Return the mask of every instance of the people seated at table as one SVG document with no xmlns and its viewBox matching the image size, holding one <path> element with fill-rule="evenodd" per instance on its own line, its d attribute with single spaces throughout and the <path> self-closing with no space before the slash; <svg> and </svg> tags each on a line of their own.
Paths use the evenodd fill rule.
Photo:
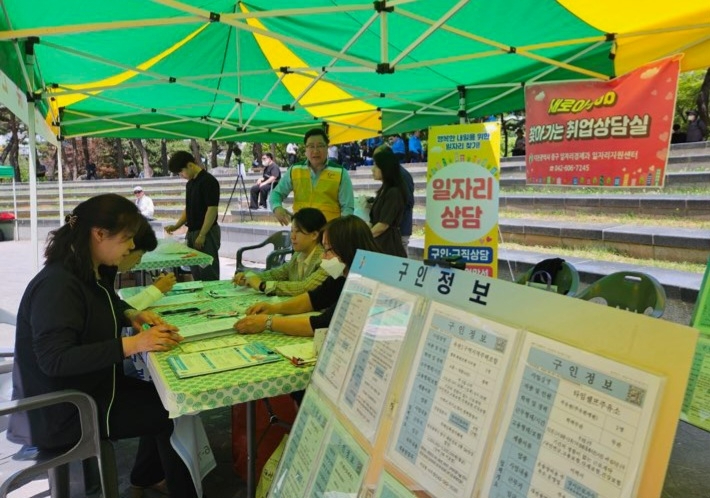
<svg viewBox="0 0 710 498">
<path fill-rule="evenodd" d="M 315 208 L 303 208 L 294 214 L 291 225 L 291 242 L 295 252 L 290 260 L 283 265 L 260 273 L 248 272 L 239 272 L 235 274 L 233 281 L 235 285 L 248 286 L 267 295 L 286 296 L 294 296 L 315 289 L 324 282 L 328 275 L 320 266 L 323 253 L 323 248 L 320 242 L 322 228 L 326 223 L 326 219 L 322 212 Z"/>
<path fill-rule="evenodd" d="M 134 203 L 117 194 L 102 194 L 82 202 L 65 218 L 66 224 L 50 233 L 45 252 L 45 266 L 28 285 L 19 305 L 16 330 L 13 381 L 13 398 L 23 398 L 68 389 L 77 389 L 94 397 L 98 407 L 101 438 L 113 440 L 138 437 L 140 441 L 130 478 L 133 494 L 140 494 L 147 488 L 167 489 L 172 498 L 195 498 L 196 491 L 189 471 L 169 441 L 174 428 L 153 384 L 125 377 L 121 367 L 124 358 L 137 352 L 170 350 L 183 340 L 174 327 L 163 322 L 159 315 L 149 311 L 137 311 L 119 299 L 113 288 L 112 271 L 134 247 L 133 238 L 141 224 L 142 217 Z M 13 414 L 9 421 L 8 437 L 11 441 L 44 449 L 62 448 L 76 443 L 80 434 L 79 413 L 68 404 Z M 130 325 L 139 331 L 134 337 L 121 337 L 121 327 Z"/>
<path fill-rule="evenodd" d="M 121 272 L 127 272 L 140 263 L 142 256 L 147 252 L 155 250 L 158 244 L 156 234 L 148 222 L 148 220 L 144 217 L 134 237 L 134 249 L 130 251 L 128 255 L 124 257 L 118 265 L 117 270 Z M 176 283 L 176 278 L 173 272 L 164 273 L 154 279 L 152 285 L 146 287 L 141 291 L 134 295 L 124 299 L 130 306 L 137 310 L 142 310 L 149 307 L 158 300 L 162 298 L 164 294 L 170 291 Z"/>
<path fill-rule="evenodd" d="M 235 323 L 234 327 L 238 333 L 251 334 L 271 330 L 297 336 L 312 336 L 317 328 L 328 328 L 350 267 L 353 262 L 358 248 L 379 253 L 379 249 L 366 222 L 354 215 L 350 215 L 332 220 L 323 228 L 322 243 L 324 251 L 321 266 L 329 275 L 320 287 L 279 303 L 260 302 L 247 309 L 247 316 Z M 322 310 L 321 313 L 309 316 L 283 316 L 301 314 Z"/>
</svg>

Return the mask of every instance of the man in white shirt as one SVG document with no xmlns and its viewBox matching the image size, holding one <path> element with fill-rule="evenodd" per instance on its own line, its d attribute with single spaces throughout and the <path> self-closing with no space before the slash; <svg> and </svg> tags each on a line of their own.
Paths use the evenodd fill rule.
<svg viewBox="0 0 710 498">
<path fill-rule="evenodd" d="M 133 191 L 136 197 L 135 202 L 136 205 L 144 217 L 150 220 L 154 219 L 154 206 L 153 202 L 150 197 L 145 194 L 141 186 L 136 186 Z"/>
<path fill-rule="evenodd" d="M 293 165 L 296 161 L 297 157 L 298 148 L 297 144 L 293 143 L 288 143 L 286 149 L 287 154 L 288 158 L 288 164 L 289 166 Z"/>
</svg>

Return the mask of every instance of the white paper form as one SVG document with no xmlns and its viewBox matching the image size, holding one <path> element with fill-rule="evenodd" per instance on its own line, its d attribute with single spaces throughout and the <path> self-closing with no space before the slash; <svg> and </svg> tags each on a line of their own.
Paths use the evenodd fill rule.
<svg viewBox="0 0 710 498">
<path fill-rule="evenodd" d="M 312 462 L 312 466 L 317 470 L 309 492 L 299 498 L 306 496 L 316 498 L 332 496 L 350 496 L 355 497 L 362 484 L 369 462 L 369 454 L 359 446 L 355 440 L 339 422 L 335 417 L 332 422 L 330 432 L 320 460 Z"/>
<path fill-rule="evenodd" d="M 354 279 L 352 274 L 346 283 L 328 330 L 324 344 L 319 354 L 319 358 L 312 376 L 312 380 L 328 397 L 333 403 L 337 404 L 339 396 L 343 387 L 353 353 L 357 345 L 370 309 L 374 292 L 378 285 L 375 281 L 359 277 Z"/>
<path fill-rule="evenodd" d="M 390 286 L 380 285 L 375 293 L 369 313 L 354 356 L 354 360 L 346 380 L 339 404 L 341 411 L 352 421 L 354 426 L 373 444 L 395 366 L 399 357 L 400 349 L 417 304 L 421 300 L 416 295 Z"/>
<path fill-rule="evenodd" d="M 388 472 L 384 471 L 381 476 L 373 498 L 416 498 L 415 494 L 398 481 L 390 474 Z"/>
<path fill-rule="evenodd" d="M 651 438 L 653 418 L 663 382 L 660 377 L 528 332 L 525 339 L 510 389 L 511 393 L 495 451 L 491 460 L 482 495 L 492 498 L 538 497 L 635 497 L 639 470 L 642 466 L 647 442 Z"/>
<path fill-rule="evenodd" d="M 387 453 L 387 459 L 402 470 L 433 496 L 442 497 L 470 497 L 473 490 L 485 450 L 486 440 L 490 433 L 510 362 L 516 351 L 516 344 L 519 332 L 507 326 L 479 318 L 467 312 L 438 303 L 432 303 L 427 316 L 407 387 L 394 424 L 398 429 L 392 435 Z"/>
<path fill-rule="evenodd" d="M 320 399 L 315 389 L 308 389 L 299 410 L 298 417 L 292 429 L 269 493 L 271 498 L 300 498 L 307 496 L 306 491 L 311 479 L 311 473 L 316 471 L 315 463 L 319 457 L 329 421 L 332 415 L 330 410 Z"/>
</svg>

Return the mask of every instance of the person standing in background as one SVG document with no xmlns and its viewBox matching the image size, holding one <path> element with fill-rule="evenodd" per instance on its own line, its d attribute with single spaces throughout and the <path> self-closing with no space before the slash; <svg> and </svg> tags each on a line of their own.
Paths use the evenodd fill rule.
<svg viewBox="0 0 710 498">
<path fill-rule="evenodd" d="M 212 256 L 213 260 L 212 264 L 204 268 L 197 266 L 191 267 L 193 278 L 204 281 L 219 280 L 220 276 L 219 253 L 221 242 L 221 231 L 217 222 L 218 208 L 220 197 L 220 187 L 218 182 L 213 176 L 196 164 L 194 156 L 186 151 L 177 151 L 169 160 L 168 167 L 170 171 L 188 180 L 186 187 L 186 204 L 180 217 L 176 223 L 165 227 L 165 231 L 170 234 L 184 225 L 188 227 L 186 238 L 187 245 Z"/>
<path fill-rule="evenodd" d="M 384 147 L 377 150 L 374 155 L 374 164 L 372 168 L 373 178 L 382 182 L 372 205 L 370 213 L 370 220 L 372 235 L 383 253 L 406 258 L 407 254 L 403 247 L 400 229 L 408 197 L 408 190 L 401 176 L 401 166 L 393 152 L 388 148 Z"/>
<path fill-rule="evenodd" d="M 397 134 L 390 137 L 389 141 L 392 151 L 395 155 L 400 164 L 404 163 L 406 158 L 406 150 L 404 141 L 401 137 Z"/>
<path fill-rule="evenodd" d="M 422 143 L 420 137 L 420 131 L 416 130 L 410 135 L 409 140 L 409 152 L 410 156 L 409 161 L 411 163 L 418 162 L 422 162 L 423 158 L 423 154 Z"/>
<path fill-rule="evenodd" d="M 135 186 L 133 190 L 136 197 L 135 199 L 135 203 L 138 208 L 143 216 L 149 220 L 154 220 L 154 204 L 151 198 L 145 194 L 141 186 Z"/>
<path fill-rule="evenodd" d="M 288 160 L 288 167 L 292 166 L 296 162 L 297 158 L 298 148 L 297 144 L 293 143 L 288 143 L 286 149 Z"/>
<path fill-rule="evenodd" d="M 347 171 L 340 165 L 327 159 L 328 137 L 323 128 L 314 128 L 306 132 L 304 139 L 307 160 L 303 163 L 293 165 L 283 176 L 277 187 L 271 191 L 270 200 L 274 214 L 281 225 L 289 225 L 291 221 L 291 214 L 282 206 L 283 202 L 293 190 L 294 196 L 293 211 L 296 212 L 305 207 L 313 207 L 320 210 L 328 220 L 354 213 L 354 200 L 352 183 Z"/>
</svg>

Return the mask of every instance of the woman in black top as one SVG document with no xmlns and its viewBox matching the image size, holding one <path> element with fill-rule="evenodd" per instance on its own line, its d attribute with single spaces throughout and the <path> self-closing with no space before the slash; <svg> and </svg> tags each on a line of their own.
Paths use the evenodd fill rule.
<svg viewBox="0 0 710 498">
<path fill-rule="evenodd" d="M 378 191 L 371 208 L 370 217 L 372 235 L 383 253 L 406 258 L 407 255 L 402 244 L 400 228 L 408 197 L 408 192 L 400 172 L 400 164 L 394 153 L 387 146 L 377 150 L 373 156 L 374 162 L 372 169 L 374 179 L 382 181 L 382 185 Z"/>
<path fill-rule="evenodd" d="M 350 215 L 332 220 L 323 228 L 322 243 L 324 250 L 321 265 L 330 275 L 318 288 L 279 303 L 261 302 L 250 307 L 247 311 L 247 316 L 236 323 L 234 327 L 239 333 L 252 334 L 270 330 L 281 332 L 290 335 L 313 336 L 315 329 L 328 327 L 342 290 L 348 272 L 358 249 L 380 252 L 366 223 L 356 216 Z M 321 314 L 312 316 L 280 316 L 306 313 L 319 310 L 324 310 Z"/>
<path fill-rule="evenodd" d="M 76 389 L 93 396 L 98 406 L 101 437 L 113 440 L 140 436 L 138 452 L 130 477 L 134 495 L 139 496 L 144 488 L 168 489 L 171 497 L 196 498 L 196 490 L 187 468 L 169 443 L 173 426 L 153 384 L 123 376 L 123 359 L 138 352 L 170 350 L 182 340 L 175 327 L 165 324 L 157 314 L 148 311 L 138 312 L 119 299 L 112 288 L 116 267 L 134 247 L 133 238 L 143 219 L 134 203 L 116 194 L 103 194 L 80 203 L 66 219 L 66 224 L 50 234 L 45 254 L 45 266 L 30 282 L 21 300 L 17 319 L 13 376 L 13 398 L 22 398 L 67 389 Z M 50 449 L 72 445 L 79 439 L 78 413 L 70 404 L 61 405 L 11 415 L 7 438 L 15 442 Z M 121 337 L 121 327 L 133 325 L 139 332 L 131 337 Z"/>
</svg>

